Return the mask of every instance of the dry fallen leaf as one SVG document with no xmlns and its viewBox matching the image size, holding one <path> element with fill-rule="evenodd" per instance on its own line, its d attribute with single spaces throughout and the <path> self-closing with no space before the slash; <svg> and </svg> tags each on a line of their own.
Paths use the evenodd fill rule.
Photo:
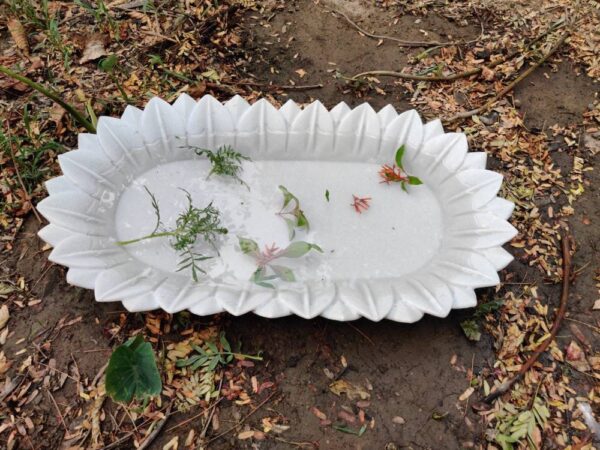
<svg viewBox="0 0 600 450">
<path fill-rule="evenodd" d="M 571 341 L 571 342 L 566 349 L 566 358 L 569 363 L 577 370 L 583 372 L 587 372 L 591 370 L 591 368 L 585 357 L 585 352 L 581 348 L 575 341 Z"/>
<path fill-rule="evenodd" d="M 476 390 L 472 387 L 468 387 L 461 395 L 460 394 L 459 401 L 464 401 L 468 399 L 473 393 Z"/>
<path fill-rule="evenodd" d="M 10 34 L 18 48 L 27 56 L 30 56 L 29 45 L 27 39 L 27 35 L 25 30 L 19 19 L 13 18 L 8 21 L 7 26 Z"/>
<path fill-rule="evenodd" d="M 321 411 L 317 408 L 313 406 L 311 409 L 311 411 L 315 416 L 321 420 L 327 420 L 327 416 Z"/>
<path fill-rule="evenodd" d="M 0 330 L 4 328 L 9 319 L 10 316 L 9 311 L 7 305 L 2 305 L 0 308 Z"/>
<path fill-rule="evenodd" d="M 484 66 L 481 73 L 482 73 L 482 77 L 487 81 L 493 81 L 495 78 L 495 72 L 492 70 Z"/>
<path fill-rule="evenodd" d="M 163 450 L 176 450 L 178 447 L 178 441 L 179 437 L 178 436 L 174 436 L 169 442 L 163 446 Z"/>
<path fill-rule="evenodd" d="M 254 437 L 254 431 L 252 430 L 247 430 L 249 431 L 244 431 L 239 433 L 237 436 L 238 439 L 242 440 L 249 439 L 253 437 Z"/>
<path fill-rule="evenodd" d="M 83 64 L 87 62 L 96 60 L 108 54 L 105 48 L 105 39 L 103 35 L 96 33 L 88 36 L 81 59 L 79 61 L 80 64 Z"/>
<path fill-rule="evenodd" d="M 349 400 L 366 400 L 370 398 L 370 394 L 368 393 L 366 389 L 361 386 L 351 383 L 345 380 L 337 380 L 329 385 L 330 391 L 339 396 L 340 396 L 344 393 L 346 394 Z"/>
<path fill-rule="evenodd" d="M 584 359 L 585 355 L 583 351 L 579 345 L 574 341 L 571 341 L 569 345 L 567 346 L 566 351 L 566 359 L 571 362 L 574 361 L 579 361 L 583 359 Z"/>
<path fill-rule="evenodd" d="M 304 76 L 308 73 L 303 69 L 299 69 L 295 71 L 299 76 L 300 78 L 304 78 Z"/>
</svg>

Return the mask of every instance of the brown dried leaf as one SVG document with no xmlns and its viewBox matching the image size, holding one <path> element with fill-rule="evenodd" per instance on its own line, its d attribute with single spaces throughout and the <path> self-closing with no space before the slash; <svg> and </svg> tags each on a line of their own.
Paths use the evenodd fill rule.
<svg viewBox="0 0 600 450">
<path fill-rule="evenodd" d="M 362 386 L 356 385 L 345 380 L 337 380 L 329 385 L 330 390 L 336 395 L 340 396 L 344 393 L 346 394 L 349 400 L 367 400 L 371 397 L 368 391 L 364 388 Z"/>
<path fill-rule="evenodd" d="M 307 72 L 303 69 L 299 69 L 295 71 L 298 75 L 300 78 L 304 78 L 305 75 L 306 77 Z"/>
<path fill-rule="evenodd" d="M 87 38 L 82 56 L 78 63 L 83 64 L 90 61 L 94 61 L 108 54 L 105 48 L 105 39 L 103 35 L 96 33 L 91 35 Z"/>
<path fill-rule="evenodd" d="M 474 392 L 476 390 L 472 387 L 468 387 L 459 397 L 459 401 L 464 401 L 468 399 Z"/>
<path fill-rule="evenodd" d="M 27 35 L 25 30 L 19 19 L 13 18 L 8 21 L 7 26 L 10 34 L 18 48 L 27 56 L 30 56 L 29 45 L 27 39 Z"/>
<path fill-rule="evenodd" d="M 356 419 L 355 415 L 343 410 L 342 410 L 338 412 L 338 418 L 339 418 L 347 422 L 348 423 L 355 423 L 356 421 Z"/>
<path fill-rule="evenodd" d="M 243 440 L 249 439 L 254 437 L 254 433 L 256 433 L 252 430 L 250 430 L 246 431 L 240 432 L 237 436 L 238 439 Z"/>
<path fill-rule="evenodd" d="M 327 416 L 321 411 L 316 407 L 314 405 L 311 409 L 311 411 L 315 416 L 321 420 L 327 420 Z"/>
<path fill-rule="evenodd" d="M 569 345 L 567 346 L 566 351 L 566 359 L 571 362 L 576 361 L 580 361 L 584 359 L 585 355 L 583 351 L 579 345 L 574 341 L 571 341 Z"/>
<path fill-rule="evenodd" d="M 0 330 L 4 328 L 10 317 L 9 311 L 7 305 L 5 304 L 0 307 Z"/>
</svg>

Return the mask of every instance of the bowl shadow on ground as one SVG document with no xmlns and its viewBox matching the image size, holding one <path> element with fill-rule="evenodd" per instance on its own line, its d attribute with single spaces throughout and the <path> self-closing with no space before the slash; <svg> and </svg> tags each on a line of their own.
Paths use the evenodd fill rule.
<svg viewBox="0 0 600 450">
<path fill-rule="evenodd" d="M 251 314 L 238 317 L 228 316 L 225 325 L 226 333 L 237 341 L 241 341 L 245 352 L 263 351 L 265 358 L 263 365 L 270 376 L 274 376 L 283 394 L 283 399 L 277 409 L 283 412 L 293 425 L 294 437 L 303 440 L 317 440 L 325 448 L 341 448 L 356 445 L 356 437 L 340 433 L 329 427 L 323 427 L 310 409 L 314 406 L 336 422 L 340 407 L 353 408 L 355 403 L 342 396 L 338 397 L 329 390 L 331 379 L 327 377 L 326 370 L 356 384 L 372 385 L 370 404 L 365 411 L 376 420 L 375 432 L 370 432 L 367 441 L 370 448 L 383 448 L 389 441 L 401 446 L 415 439 L 422 445 L 438 448 L 459 448 L 462 442 L 471 439 L 474 430 L 464 426 L 464 412 L 457 407 L 459 397 L 469 385 L 466 370 L 473 366 L 476 371 L 493 363 L 492 347 L 486 334 L 478 344 L 468 341 L 461 331 L 460 321 L 472 316 L 473 309 L 454 311 L 446 318 L 425 317 L 417 323 L 406 324 L 385 320 L 376 323 L 365 319 L 348 322 L 338 322 L 320 318 L 308 320 L 293 316 L 276 319 L 267 319 Z M 392 421 L 398 415 L 406 421 L 401 426 Z M 434 412 L 445 416 L 443 420 L 432 420 Z M 341 362 L 342 355 L 348 363 L 344 370 Z"/>
</svg>

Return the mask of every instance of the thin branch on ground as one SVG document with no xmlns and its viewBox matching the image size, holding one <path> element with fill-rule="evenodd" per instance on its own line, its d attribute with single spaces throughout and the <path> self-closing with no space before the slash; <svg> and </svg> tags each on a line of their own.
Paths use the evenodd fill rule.
<svg viewBox="0 0 600 450">
<path fill-rule="evenodd" d="M 67 435 L 69 434 L 69 430 L 64 420 L 63 414 L 62 413 L 57 403 L 52 394 L 49 390 L 46 390 L 46 395 L 50 398 L 51 402 L 56 410 L 57 416 Z"/>
<path fill-rule="evenodd" d="M 96 129 L 94 125 L 84 117 L 84 115 L 73 106 L 61 99 L 61 94 L 34 81 L 24 76 L 13 71 L 7 67 L 0 65 L 0 72 L 14 79 L 23 83 L 42 94 L 62 107 L 74 119 L 90 133 L 95 133 Z"/>
<path fill-rule="evenodd" d="M 117 440 L 103 447 L 98 450 L 110 450 L 118 447 L 126 442 L 134 436 L 135 431 L 129 431 L 123 436 Z M 179 411 L 170 411 L 171 403 L 163 411 L 165 412 L 165 416 L 169 417 Z M 145 426 L 153 420 L 151 419 L 147 419 L 139 425 L 140 428 Z M 117 424 L 113 416 L 113 420 L 117 429 L 120 429 L 120 423 Z"/>
<path fill-rule="evenodd" d="M 344 13 L 338 10 L 330 9 L 331 12 L 342 17 L 352 26 L 364 35 L 370 38 L 380 40 L 388 40 L 393 41 L 404 47 L 422 47 L 443 46 L 447 46 L 463 44 L 465 42 L 460 42 L 454 41 L 450 42 L 428 41 L 407 41 L 393 36 L 381 35 L 370 33 L 361 27 Z"/>
<path fill-rule="evenodd" d="M 245 416 L 235 425 L 223 432 L 213 437 L 207 441 L 201 444 L 202 445 L 198 448 L 202 448 L 214 441 L 221 438 L 226 435 L 235 430 L 245 423 L 245 421 L 249 418 L 267 403 L 277 392 L 273 392 L 267 397 L 258 405 L 253 409 Z"/>
<path fill-rule="evenodd" d="M 256 87 L 273 90 L 306 90 L 319 89 L 323 87 L 323 84 L 301 85 L 279 85 L 263 83 L 254 82 L 236 81 L 220 81 L 220 85 L 221 84 L 232 86 L 245 86 Z M 205 83 L 209 87 L 214 87 L 214 85 L 218 85 L 219 83 Z"/>
<path fill-rule="evenodd" d="M 158 422 L 155 429 L 147 436 L 138 448 L 138 450 L 143 450 L 149 447 L 160 433 L 163 427 L 164 427 L 170 416 L 171 409 L 174 401 L 171 401 L 167 409 L 165 416 L 162 420 Z"/>
<path fill-rule="evenodd" d="M 530 75 L 553 55 L 563 44 L 569 35 L 567 31 L 561 36 L 553 47 L 541 58 L 505 87 L 490 100 L 483 105 L 477 108 L 457 114 L 449 118 L 441 120 L 445 123 L 450 123 L 460 119 L 471 117 L 471 116 L 485 112 L 498 101 L 511 91 L 522 81 Z"/>
<path fill-rule="evenodd" d="M 568 231 L 563 234 L 561 242 L 563 263 L 562 284 L 562 291 L 560 303 L 549 337 L 541 343 L 521 367 L 518 373 L 501 384 L 498 388 L 483 399 L 482 402 L 489 404 L 507 392 L 516 382 L 520 381 L 529 370 L 536 362 L 542 353 L 544 353 L 550 345 L 555 339 L 561 325 L 567 309 L 571 271 L 570 237 Z"/>
<path fill-rule="evenodd" d="M 532 46 L 540 41 L 552 32 L 557 30 L 565 26 L 565 21 L 562 20 L 555 23 L 544 32 L 531 41 L 523 48 L 517 49 L 487 65 L 448 75 L 433 76 L 423 75 L 419 75 L 401 72 L 386 70 L 373 70 L 360 73 L 353 76 L 348 80 L 356 80 L 368 76 L 386 76 L 415 81 L 444 82 L 465 78 L 480 74 L 485 68 L 490 69 L 494 68 L 511 60 L 517 56 L 523 53 Z"/>
<path fill-rule="evenodd" d="M 204 426 L 200 434 L 200 438 L 203 439 L 205 438 L 207 432 L 212 420 L 214 413 L 215 413 L 217 404 L 223 399 L 222 395 L 218 400 L 219 401 L 215 402 L 212 408 Z M 220 396 L 221 394 L 222 384 L 223 384 L 224 378 L 223 373 L 221 370 L 220 376 L 220 380 L 217 393 L 218 392 Z"/>
<path fill-rule="evenodd" d="M 211 411 L 210 419 L 211 418 L 217 405 L 225 398 L 220 396 L 215 402 L 208 406 L 202 409 L 202 411 L 187 419 L 173 426 L 166 430 L 168 432 L 172 431 L 191 422 L 205 414 L 207 411 Z M 220 384 L 218 388 L 218 392 L 222 391 L 221 390 L 223 380 L 222 378 Z"/>
</svg>

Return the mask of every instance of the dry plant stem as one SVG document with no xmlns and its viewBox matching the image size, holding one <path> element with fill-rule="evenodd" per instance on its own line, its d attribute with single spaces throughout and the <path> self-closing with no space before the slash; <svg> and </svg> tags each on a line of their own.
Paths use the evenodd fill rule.
<svg viewBox="0 0 600 450">
<path fill-rule="evenodd" d="M 332 9 L 331 12 L 338 15 L 342 16 L 348 23 L 364 35 L 373 39 L 384 40 L 388 40 L 393 41 L 397 43 L 401 46 L 408 47 L 421 47 L 442 46 L 457 45 L 462 42 L 449 42 L 427 41 L 408 41 L 397 38 L 392 36 L 380 35 L 370 33 L 361 27 L 356 23 L 349 18 L 346 14 L 338 10 Z"/>
<path fill-rule="evenodd" d="M 53 396 L 49 390 L 46 390 L 46 394 L 50 399 L 55 409 L 60 422 L 64 429 L 66 434 L 69 434 L 69 430 L 64 420 L 64 418 L 56 401 Z"/>
<path fill-rule="evenodd" d="M 244 86 L 257 87 L 276 90 L 278 89 L 285 90 L 304 90 L 319 89 L 323 87 L 323 84 L 303 85 L 275 85 L 263 83 L 253 82 L 237 81 L 222 81 L 219 83 L 232 86 Z M 217 83 L 205 83 L 209 87 L 216 87 Z"/>
<path fill-rule="evenodd" d="M 568 32 L 562 35 L 556 43 L 542 58 L 532 65 L 514 80 L 504 88 L 490 100 L 480 107 L 457 114 L 449 118 L 441 120 L 445 123 L 450 123 L 460 119 L 467 118 L 485 112 L 499 100 L 514 89 L 518 84 L 530 75 L 545 62 L 562 46 L 569 34 Z"/>
<path fill-rule="evenodd" d="M 201 445 L 199 448 L 203 448 L 212 442 L 228 434 L 236 429 L 244 423 L 251 416 L 257 411 L 265 405 L 277 392 L 273 392 L 251 411 L 238 422 L 237 424 L 223 432 L 213 437 Z"/>
<path fill-rule="evenodd" d="M 110 450 L 118 447 L 122 444 L 126 442 L 133 437 L 135 433 L 134 431 L 129 431 L 126 435 L 115 441 L 103 447 L 98 450 Z M 168 413 L 165 415 L 168 417 L 178 412 L 176 411 L 167 411 L 168 407 L 163 410 Z M 149 423 L 152 419 L 147 419 L 138 426 L 143 427 Z M 118 429 L 120 429 L 120 423 L 116 425 Z M 116 421 L 113 416 L 113 420 L 116 424 Z"/>
<path fill-rule="evenodd" d="M 169 418 L 173 403 L 172 401 L 169 405 L 164 418 L 159 422 L 154 430 L 147 437 L 138 448 L 137 450 L 143 450 L 148 448 L 160 433 L 162 429 L 165 425 Z"/>
<path fill-rule="evenodd" d="M 17 163 L 15 158 L 15 154 L 13 146 L 12 141 L 8 141 L 10 142 L 11 158 L 17 179 L 26 197 L 26 199 L 30 204 L 37 220 L 41 225 L 42 220 L 36 208 L 33 204 L 32 199 L 26 188 L 23 180 L 20 173 L 19 167 Z"/>
<path fill-rule="evenodd" d="M 560 304 L 552 327 L 550 332 L 550 336 L 541 343 L 522 366 L 517 374 L 500 385 L 497 390 L 491 393 L 482 400 L 485 403 L 489 404 L 509 390 L 514 384 L 522 379 L 527 371 L 534 365 L 542 353 L 546 351 L 549 346 L 555 339 L 564 317 L 567 310 L 567 306 L 569 293 L 569 285 L 571 277 L 571 270 L 570 237 L 567 231 L 562 236 L 561 242 L 563 263 L 562 286 L 562 290 Z"/>
<path fill-rule="evenodd" d="M 199 417 L 203 415 L 208 411 L 212 411 L 211 414 L 211 419 L 214 412 L 214 410 L 221 401 L 222 401 L 224 397 L 219 397 L 215 402 L 203 409 L 198 413 L 189 418 L 184 420 L 173 426 L 167 430 L 168 433 L 189 423 L 195 420 Z M 219 384 L 219 392 L 221 392 L 221 388 L 223 385 L 223 380 L 222 378 Z"/>
<path fill-rule="evenodd" d="M 224 398 L 222 397 L 221 397 L 214 403 L 214 407 L 212 407 L 208 417 L 204 426 L 200 434 L 200 438 L 203 439 L 205 438 L 207 432 L 210 425 L 211 424 L 214 413 L 215 413 L 217 404 Z M 220 379 L 221 377 L 219 384 L 218 389 L 219 395 L 221 392 L 222 386 L 224 378 L 223 376 L 223 372 L 220 373 Z"/>
<path fill-rule="evenodd" d="M 61 99 L 61 95 L 57 92 L 40 84 L 39 84 L 28 78 L 15 72 L 0 64 L 0 72 L 10 77 L 23 83 L 47 97 L 61 106 L 82 126 L 90 133 L 95 133 L 96 129 L 93 124 L 86 119 L 83 114 L 70 104 Z"/>
<path fill-rule="evenodd" d="M 385 70 L 376 70 L 363 72 L 353 76 L 350 80 L 355 80 L 362 77 L 369 76 L 387 76 L 416 81 L 426 81 L 435 82 L 454 81 L 458 79 L 467 78 L 471 76 L 477 75 L 483 71 L 484 67 L 491 69 L 497 66 L 505 63 L 520 54 L 525 50 L 517 49 L 505 56 L 485 66 L 471 69 L 461 72 L 445 76 L 436 76 L 416 75 L 407 73 Z M 536 43 L 540 41 L 551 32 L 564 27 L 565 23 L 562 21 L 549 28 L 526 45 L 525 49 L 529 48 Z"/>
</svg>

